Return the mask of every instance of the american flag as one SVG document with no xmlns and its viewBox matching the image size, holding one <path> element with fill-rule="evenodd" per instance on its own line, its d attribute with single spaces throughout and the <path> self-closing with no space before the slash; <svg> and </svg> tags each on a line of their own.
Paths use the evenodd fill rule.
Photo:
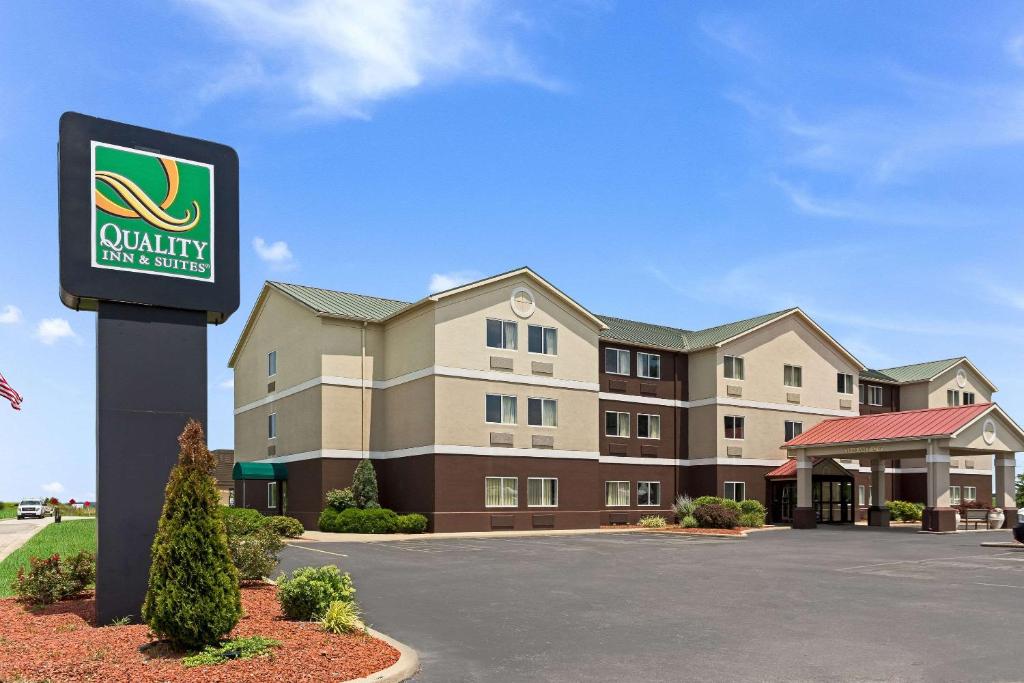
<svg viewBox="0 0 1024 683">
<path fill-rule="evenodd" d="M 11 407 L 15 410 L 20 410 L 20 406 L 23 400 L 23 397 L 9 385 L 5 377 L 0 372 L 0 398 L 9 400 Z"/>
</svg>

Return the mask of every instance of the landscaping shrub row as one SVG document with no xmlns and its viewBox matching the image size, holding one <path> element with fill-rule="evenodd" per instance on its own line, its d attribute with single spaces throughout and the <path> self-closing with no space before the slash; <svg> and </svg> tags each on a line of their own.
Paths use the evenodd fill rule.
<svg viewBox="0 0 1024 683">
<path fill-rule="evenodd" d="M 422 533 L 426 530 L 428 522 L 427 517 L 416 513 L 400 515 L 387 508 L 372 508 L 364 509 L 352 507 L 339 511 L 329 506 L 322 512 L 318 523 L 320 530 L 329 532 L 371 534 L 406 533 Z"/>
<path fill-rule="evenodd" d="M 739 502 L 714 496 L 703 496 L 693 499 L 688 496 L 679 496 L 676 501 L 674 507 L 681 526 L 685 528 L 708 528 L 731 529 L 737 526 L 755 528 L 763 526 L 766 518 L 766 509 L 759 501 L 750 499 Z"/>
<path fill-rule="evenodd" d="M 886 502 L 886 507 L 890 513 L 891 521 L 904 521 L 909 522 L 922 520 L 923 515 L 924 505 L 922 504 L 899 500 L 891 500 Z"/>
</svg>

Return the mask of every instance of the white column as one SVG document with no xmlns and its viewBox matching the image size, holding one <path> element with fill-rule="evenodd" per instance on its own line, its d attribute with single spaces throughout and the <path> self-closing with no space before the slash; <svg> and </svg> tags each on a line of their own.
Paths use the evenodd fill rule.
<svg viewBox="0 0 1024 683">
<path fill-rule="evenodd" d="M 886 461 L 882 459 L 878 459 L 871 462 L 872 507 L 884 508 L 887 501 L 887 497 L 885 481 L 885 475 Z"/>
<path fill-rule="evenodd" d="M 804 454 L 804 451 L 800 451 L 797 456 L 797 508 L 813 508 L 812 480 L 813 464 L 812 459 Z"/>
<path fill-rule="evenodd" d="M 932 508 L 950 508 L 950 456 L 948 447 L 940 446 L 934 442 L 930 442 L 926 457 L 927 475 L 927 497 L 926 506 Z"/>
<path fill-rule="evenodd" d="M 994 493 L 996 507 L 1004 509 L 1017 509 L 1015 494 L 1015 454 L 1000 453 L 995 455 L 995 486 Z"/>
</svg>

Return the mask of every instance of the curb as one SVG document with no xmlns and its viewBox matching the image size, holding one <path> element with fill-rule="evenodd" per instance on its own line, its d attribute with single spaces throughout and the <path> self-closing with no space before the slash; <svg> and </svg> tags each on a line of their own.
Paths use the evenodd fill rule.
<svg viewBox="0 0 1024 683">
<path fill-rule="evenodd" d="M 349 680 L 344 683 L 399 683 L 411 679 L 419 669 L 419 657 L 415 650 L 404 644 L 374 629 L 366 627 L 366 632 L 370 635 L 391 645 L 400 652 L 400 658 L 396 663 L 385 669 L 365 677 Z"/>
<path fill-rule="evenodd" d="M 1024 550 L 1024 544 L 1013 542 L 1005 542 L 990 541 L 986 542 L 981 542 L 980 547 L 1013 548 L 1012 549 Z"/>
</svg>

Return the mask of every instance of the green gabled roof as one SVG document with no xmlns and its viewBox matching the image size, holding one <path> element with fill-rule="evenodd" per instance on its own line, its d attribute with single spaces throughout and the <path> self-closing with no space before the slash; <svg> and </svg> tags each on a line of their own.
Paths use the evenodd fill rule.
<svg viewBox="0 0 1024 683">
<path fill-rule="evenodd" d="M 657 347 L 671 350 L 686 351 L 686 336 L 689 332 L 682 329 L 628 320 L 607 316 L 598 316 L 609 328 L 600 332 L 600 336 L 607 339 L 624 342 Z"/>
<path fill-rule="evenodd" d="M 952 358 L 894 367 L 875 371 L 891 381 L 902 383 L 910 383 L 929 380 L 965 359 L 964 357 Z"/>
<path fill-rule="evenodd" d="M 888 383 L 899 383 L 894 379 L 877 370 L 867 369 L 859 373 L 859 376 L 863 379 L 873 380 Z"/>
<path fill-rule="evenodd" d="M 413 304 L 407 302 L 377 297 L 280 282 L 268 282 L 268 284 L 322 314 L 375 322 L 380 322 Z"/>
<path fill-rule="evenodd" d="M 789 308 L 784 310 L 697 331 L 688 333 L 686 339 L 689 351 L 695 351 L 714 346 L 720 343 L 756 328 L 775 319 L 799 309 Z"/>
</svg>

